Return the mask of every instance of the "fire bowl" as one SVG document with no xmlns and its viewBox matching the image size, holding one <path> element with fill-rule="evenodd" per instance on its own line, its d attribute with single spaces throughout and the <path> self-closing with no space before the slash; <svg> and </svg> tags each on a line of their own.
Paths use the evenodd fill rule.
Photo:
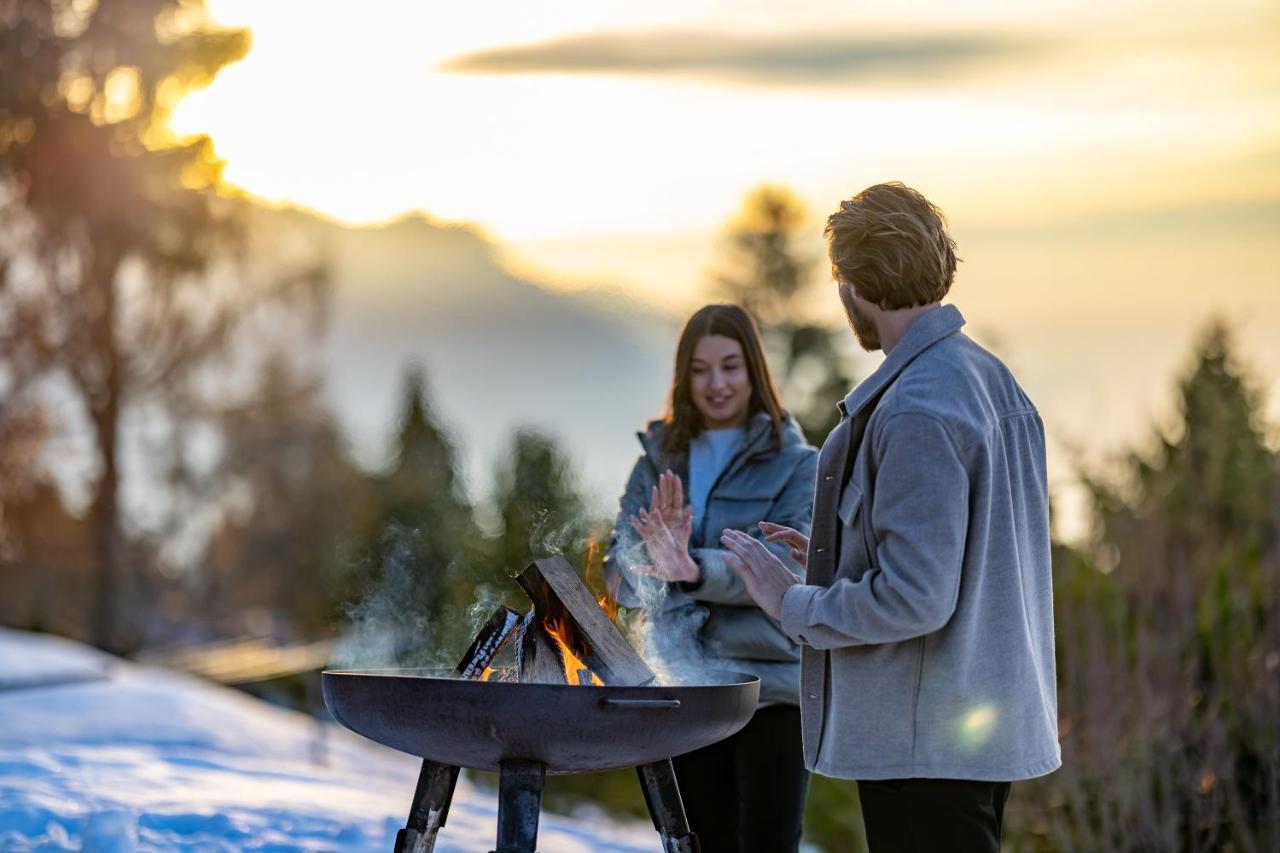
<svg viewBox="0 0 1280 853">
<path fill-rule="evenodd" d="M 539 761 L 549 773 L 583 773 L 643 765 L 697 749 L 733 735 L 748 722 L 759 699 L 759 678 L 738 672 L 710 672 L 701 684 L 665 686 L 589 686 L 468 680 L 448 677 L 446 670 L 383 669 L 379 670 L 330 670 L 322 673 L 324 701 L 334 718 L 346 728 L 394 749 L 446 765 L 496 772 L 504 760 Z"/>
</svg>

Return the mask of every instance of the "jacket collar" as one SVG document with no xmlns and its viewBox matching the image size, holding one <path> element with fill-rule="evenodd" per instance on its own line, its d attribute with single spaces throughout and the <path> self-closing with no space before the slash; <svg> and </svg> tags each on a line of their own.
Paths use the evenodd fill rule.
<svg viewBox="0 0 1280 853">
<path fill-rule="evenodd" d="M 774 436 L 773 423 L 767 412 L 762 411 L 757 413 L 747 422 L 742 446 L 737 456 L 747 457 L 769 448 Z M 644 451 L 658 468 L 666 464 L 662 448 L 666 425 L 662 420 L 651 421 L 645 431 L 636 433 Z M 788 413 L 784 413 L 783 444 L 787 445 L 798 441 L 803 442 L 803 435 L 793 417 Z"/>
<path fill-rule="evenodd" d="M 843 415 L 853 418 L 867 405 L 879 396 L 916 357 L 935 344 L 957 332 L 966 324 L 960 310 L 952 305 L 945 305 L 923 314 L 912 323 L 904 336 L 875 371 L 856 386 L 838 405 Z"/>
</svg>

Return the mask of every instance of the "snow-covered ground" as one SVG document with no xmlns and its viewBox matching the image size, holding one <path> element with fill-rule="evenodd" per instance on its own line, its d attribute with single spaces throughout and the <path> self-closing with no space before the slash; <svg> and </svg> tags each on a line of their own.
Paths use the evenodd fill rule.
<svg viewBox="0 0 1280 853">
<path fill-rule="evenodd" d="M 124 853 L 165 850 L 218 851 L 391 851 L 411 798 L 420 762 L 362 739 L 339 727 L 269 705 L 231 690 L 167 671 L 137 666 L 63 639 L 0 629 L 0 852 L 79 850 Z M 658 850 L 659 838 L 647 825 L 569 819 L 542 813 L 538 848 L 546 853 Z M 435 849 L 457 853 L 492 850 L 496 825 L 495 797 L 460 779 L 449 817 Z"/>
</svg>

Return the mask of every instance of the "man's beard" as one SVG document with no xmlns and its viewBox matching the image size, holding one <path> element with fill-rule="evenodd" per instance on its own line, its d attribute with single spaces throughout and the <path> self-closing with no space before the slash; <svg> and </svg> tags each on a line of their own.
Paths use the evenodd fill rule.
<svg viewBox="0 0 1280 853">
<path fill-rule="evenodd" d="M 846 284 L 839 287 L 838 292 L 845 311 L 849 325 L 859 345 L 868 352 L 879 350 L 882 345 L 878 331 L 872 318 L 856 305 L 853 299 L 852 286 Z"/>
</svg>

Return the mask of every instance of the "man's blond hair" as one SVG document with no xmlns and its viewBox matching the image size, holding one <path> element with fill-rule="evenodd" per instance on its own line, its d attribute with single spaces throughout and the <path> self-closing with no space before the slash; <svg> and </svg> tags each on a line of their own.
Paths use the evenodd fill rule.
<svg viewBox="0 0 1280 853">
<path fill-rule="evenodd" d="M 848 282 L 862 298 L 887 311 L 927 304 L 941 300 L 951 288 L 957 263 L 955 244 L 947 232 L 944 215 L 920 193 L 898 182 L 873 185 L 840 204 L 840 209 L 829 217 L 825 231 L 833 272 L 838 282 Z"/>
</svg>

